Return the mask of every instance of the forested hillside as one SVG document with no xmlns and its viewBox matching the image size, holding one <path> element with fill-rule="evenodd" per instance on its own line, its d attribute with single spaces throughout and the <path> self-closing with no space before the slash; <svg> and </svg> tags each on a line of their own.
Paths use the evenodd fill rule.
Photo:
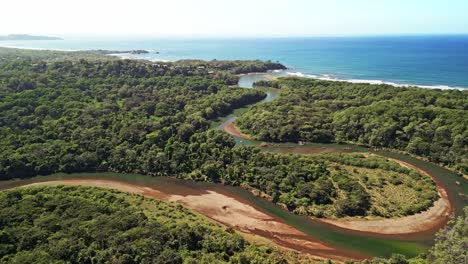
<svg viewBox="0 0 468 264">
<path fill-rule="evenodd" d="M 182 63 L 185 65 L 200 67 L 207 67 L 214 68 L 218 70 L 228 71 L 234 74 L 244 74 L 251 73 L 266 72 L 270 70 L 283 70 L 287 68 L 278 62 L 265 61 L 255 60 L 236 60 L 232 61 L 218 60 L 205 61 L 201 60 L 182 60 L 175 63 Z"/>
<path fill-rule="evenodd" d="M 31 187 L 0 192 L 0 263 L 174 263 L 286 263 L 286 254 L 270 247 L 251 245 L 236 233 L 223 231 L 221 227 L 204 217 L 182 207 L 136 195 L 126 194 L 115 191 L 85 187 L 59 186 Z"/>
<path fill-rule="evenodd" d="M 238 182 L 260 191 L 267 195 L 273 202 L 283 205 L 289 210 L 299 214 L 324 217 L 366 216 L 391 217 L 409 215 L 422 211 L 430 207 L 437 198 L 434 182 L 428 177 L 401 166 L 395 162 L 376 156 L 366 157 L 360 154 L 325 154 L 313 156 L 284 155 L 277 155 L 259 152 L 254 156 L 248 152 L 246 148 L 234 149 L 233 166 L 227 166 L 227 176 L 231 182 Z"/>
<path fill-rule="evenodd" d="M 215 143 L 220 134 L 207 138 L 206 131 L 209 127 L 209 119 L 227 113 L 233 109 L 262 99 L 265 94 L 257 91 L 226 87 L 237 82 L 237 77 L 224 72 L 209 75 L 207 69 L 146 64 L 133 61 L 91 62 L 82 60 L 77 62 L 32 63 L 26 62 L 16 62 L 3 65 L 0 71 L 0 133 L 1 137 L 0 172 L 1 178 L 32 176 L 38 174 L 47 174 L 60 171 L 67 172 L 96 170 L 133 171 L 155 174 L 168 175 L 192 171 L 209 158 L 209 152 L 197 157 L 192 156 L 201 148 L 192 144 L 206 144 Z M 232 142 L 220 142 L 222 148 Z"/>
<path fill-rule="evenodd" d="M 411 87 L 395 87 L 388 85 L 357 84 L 345 82 L 324 81 L 304 78 L 281 78 L 270 82 L 260 82 L 256 85 L 281 88 L 281 96 L 272 102 L 256 106 L 238 119 L 236 123 L 243 131 L 260 140 L 282 142 L 280 141 L 336 142 L 345 142 L 397 149 L 428 158 L 433 161 L 450 165 L 467 174 L 468 168 L 468 91 L 427 89 Z"/>
<path fill-rule="evenodd" d="M 7 63 L 14 61 L 24 61 L 22 60 L 35 61 L 41 60 L 48 61 L 52 61 L 67 60 L 76 61 L 81 59 L 96 60 L 115 60 L 119 58 L 112 56 L 105 56 L 111 52 L 101 51 L 69 51 L 47 50 L 32 50 L 24 49 L 10 48 L 0 47 L 0 64 Z"/>
<path fill-rule="evenodd" d="M 226 67 L 223 62 L 153 63 L 126 60 L 110 61 L 81 61 L 41 62 L 19 61 L 2 64 L 0 69 L 0 179 L 6 179 L 63 172 L 80 172 L 109 171 L 178 177 L 191 180 L 217 182 L 234 185 L 241 185 L 254 190 L 297 213 L 325 217 L 360 216 L 364 215 L 390 217 L 412 214 L 428 208 L 437 197 L 432 179 L 385 160 L 357 155 L 306 157 L 264 153 L 253 147 L 236 147 L 232 137 L 218 130 L 210 130 L 211 119 L 224 115 L 236 108 L 259 101 L 266 95 L 260 91 L 233 87 L 239 78 L 231 73 L 253 62 L 229 62 Z M 402 200 L 400 193 L 407 193 Z"/>
</svg>

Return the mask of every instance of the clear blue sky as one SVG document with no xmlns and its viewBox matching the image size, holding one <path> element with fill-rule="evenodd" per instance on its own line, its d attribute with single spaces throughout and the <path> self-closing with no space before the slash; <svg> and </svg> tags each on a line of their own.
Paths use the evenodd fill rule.
<svg viewBox="0 0 468 264">
<path fill-rule="evenodd" d="M 0 4 L 0 34 L 16 33 L 70 35 L 160 35 L 237 36 L 340 35 L 409 34 L 421 34 L 468 33 L 468 0 L 166 0 L 127 0 L 2 0 Z"/>
</svg>

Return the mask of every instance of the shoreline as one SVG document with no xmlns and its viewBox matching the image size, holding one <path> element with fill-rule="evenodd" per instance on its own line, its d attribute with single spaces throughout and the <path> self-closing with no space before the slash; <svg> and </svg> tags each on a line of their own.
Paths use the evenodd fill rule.
<svg viewBox="0 0 468 264">
<path fill-rule="evenodd" d="M 468 87 L 454 86 L 439 84 L 435 84 L 431 85 L 427 84 L 412 84 L 398 83 L 391 81 L 380 80 L 360 79 L 343 79 L 335 77 L 332 77 L 328 74 L 310 74 L 299 72 L 295 72 L 290 68 L 284 70 L 275 70 L 270 72 L 260 73 L 255 72 L 255 73 L 242 74 L 238 76 L 253 75 L 264 75 L 266 79 L 271 80 L 275 78 L 282 77 L 295 78 L 303 78 L 319 80 L 327 81 L 340 82 L 345 82 L 357 84 L 384 85 L 389 85 L 394 87 L 409 88 L 413 87 L 425 89 L 453 90 L 457 90 L 461 91 L 468 90 Z"/>
<path fill-rule="evenodd" d="M 365 84 L 385 84 L 390 85 L 396 87 L 415 87 L 427 89 L 456 90 L 468 90 L 468 87 L 455 86 L 440 84 L 411 84 L 397 83 L 392 81 L 382 80 L 356 79 L 343 79 L 332 77 L 328 74 L 310 74 L 299 72 L 294 72 L 292 67 L 287 69 L 278 71 L 261 73 L 252 73 L 255 74 L 262 74 L 269 75 L 273 77 L 294 77 L 309 78 L 319 80 L 342 82 L 358 83 Z M 11 45 L 2 45 L 0 40 L 0 48 L 20 49 L 25 50 L 48 51 L 76 52 L 79 51 L 96 51 L 96 49 L 80 49 L 74 50 L 70 49 L 48 48 L 26 47 L 17 46 Z M 140 57 L 141 54 L 133 54 L 134 56 L 119 56 L 119 54 L 107 54 L 108 56 L 112 56 L 124 59 L 145 60 L 153 62 L 175 62 L 181 59 L 174 60 L 156 59 L 149 59 L 142 56 Z M 284 73 L 287 75 L 281 76 L 276 76 L 271 73 Z"/>
<path fill-rule="evenodd" d="M 357 79 L 342 79 L 334 77 L 330 77 L 330 75 L 326 74 L 320 75 L 322 76 L 311 74 L 305 74 L 301 72 L 287 72 L 285 77 L 293 77 L 306 78 L 326 81 L 345 82 L 353 83 L 358 84 L 384 85 L 389 85 L 395 87 L 412 87 L 428 89 L 452 90 L 458 90 L 462 91 L 464 90 L 468 90 L 468 87 L 455 86 L 445 85 L 439 84 L 441 85 L 414 84 L 410 84 L 398 83 L 391 81 L 379 80 Z"/>
<path fill-rule="evenodd" d="M 369 219 L 347 220 L 311 218 L 319 221 L 349 230 L 375 234 L 384 235 L 399 235 L 404 234 L 423 233 L 433 230 L 437 230 L 445 225 L 449 220 L 450 216 L 452 213 L 452 207 L 447 197 L 447 193 L 442 189 L 438 190 L 439 199 L 435 201 L 431 207 L 426 210 L 416 214 L 396 218 L 384 219 Z"/>
</svg>

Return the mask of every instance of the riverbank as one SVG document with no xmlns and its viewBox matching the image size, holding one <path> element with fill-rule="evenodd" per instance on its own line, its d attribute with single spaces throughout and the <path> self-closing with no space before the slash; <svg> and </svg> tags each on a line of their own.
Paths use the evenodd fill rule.
<svg viewBox="0 0 468 264">
<path fill-rule="evenodd" d="M 252 139 L 249 135 L 242 133 L 238 127 L 237 127 L 234 122 L 235 120 L 234 118 L 233 120 L 227 123 L 223 128 L 224 131 L 229 134 L 239 138 L 247 140 L 251 140 Z"/>
<path fill-rule="evenodd" d="M 74 185 L 95 187 L 111 189 L 138 194 L 148 197 L 165 201 L 176 203 L 202 214 L 219 223 L 225 226 L 234 228 L 246 236 L 246 239 L 255 240 L 255 236 L 266 239 L 276 245 L 288 250 L 292 250 L 307 254 L 314 259 L 330 259 L 341 261 L 352 259 L 360 260 L 361 259 L 369 258 L 370 256 L 345 249 L 333 247 L 298 230 L 272 215 L 269 214 L 228 193 L 217 190 L 209 190 L 197 192 L 180 190 L 177 194 L 173 194 L 162 188 L 153 188 L 142 185 L 132 184 L 115 180 L 89 179 L 71 179 L 67 180 L 57 180 L 28 184 L 21 187 L 58 184 L 61 185 Z"/>
<path fill-rule="evenodd" d="M 397 162 L 402 166 L 416 170 L 420 173 L 432 178 L 436 182 L 439 199 L 428 209 L 417 214 L 397 218 L 387 219 L 373 219 L 365 218 L 357 220 L 312 218 L 314 219 L 329 224 L 349 230 L 384 235 L 394 235 L 427 232 L 432 230 L 436 231 L 447 223 L 453 211 L 453 209 L 445 189 L 438 183 L 436 178 L 423 169 L 403 161 L 395 159 L 391 159 Z M 301 148 L 291 148 L 289 152 L 297 154 L 306 155 L 328 152 L 335 152 L 342 149 L 330 148 L 332 149 L 311 147 L 305 147 Z M 233 136 L 247 140 L 251 140 L 250 136 L 243 134 L 235 124 L 235 119 L 231 119 L 223 128 L 223 131 Z"/>
<path fill-rule="evenodd" d="M 371 220 L 373 219 L 352 220 L 317 219 L 317 220 L 343 228 L 356 231 L 380 234 L 396 235 L 401 234 L 409 234 L 413 233 L 426 232 L 430 230 L 437 230 L 445 225 L 448 221 L 452 211 L 450 203 L 447 198 L 447 194 L 443 190 L 439 193 L 442 197 L 435 201 L 432 207 L 427 210 L 417 214 L 398 218 L 391 219 Z"/>
<path fill-rule="evenodd" d="M 451 204 L 447 193 L 445 189 L 441 187 L 436 178 L 423 169 L 398 159 L 388 158 L 388 159 L 396 162 L 402 166 L 407 168 L 416 170 L 420 173 L 429 177 L 435 182 L 437 186 L 438 198 L 431 207 L 426 210 L 416 214 L 390 219 L 371 219 L 365 218 L 357 220 L 335 219 L 317 219 L 317 220 L 350 230 L 380 234 L 406 234 L 424 232 L 431 230 L 437 230 L 446 225 L 453 212 L 453 208 Z M 362 153 L 366 156 L 371 156 L 376 154 Z"/>
</svg>

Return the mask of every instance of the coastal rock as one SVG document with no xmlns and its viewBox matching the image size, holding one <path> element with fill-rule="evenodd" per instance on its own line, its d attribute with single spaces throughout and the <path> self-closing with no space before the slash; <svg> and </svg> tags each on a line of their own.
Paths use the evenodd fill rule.
<svg viewBox="0 0 468 264">
<path fill-rule="evenodd" d="M 146 54 L 150 53 L 149 51 L 145 50 L 132 50 L 125 53 L 136 54 Z"/>
<path fill-rule="evenodd" d="M 104 50 L 98 49 L 100 50 L 95 50 L 98 52 L 102 54 L 138 54 L 149 54 L 150 52 L 146 50 Z M 156 54 L 159 54 L 159 52 L 156 52 Z"/>
</svg>

